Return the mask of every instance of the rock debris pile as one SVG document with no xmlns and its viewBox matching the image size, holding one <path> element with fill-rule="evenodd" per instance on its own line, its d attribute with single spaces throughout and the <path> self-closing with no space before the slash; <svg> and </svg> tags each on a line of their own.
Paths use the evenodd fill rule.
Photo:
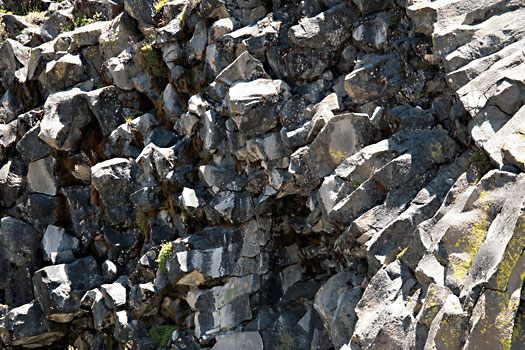
<svg viewBox="0 0 525 350">
<path fill-rule="evenodd" d="M 375 349 L 523 349 L 525 345 L 525 174 L 525 5 L 522 0 L 294 0 L 162 0 L 0 0 L 0 349 L 31 348 L 93 350 L 130 349 L 370 350 Z"/>
</svg>

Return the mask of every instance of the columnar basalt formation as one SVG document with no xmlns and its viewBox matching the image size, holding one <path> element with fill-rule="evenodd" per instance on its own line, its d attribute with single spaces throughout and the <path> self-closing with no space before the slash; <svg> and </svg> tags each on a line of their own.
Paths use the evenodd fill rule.
<svg viewBox="0 0 525 350">
<path fill-rule="evenodd" d="M 521 349 L 525 347 L 523 285 L 525 266 L 525 5 L 522 0 L 314 0 L 308 1 L 156 0 L 0 0 L 0 349 L 140 349 L 361 350 L 368 349 Z"/>
</svg>

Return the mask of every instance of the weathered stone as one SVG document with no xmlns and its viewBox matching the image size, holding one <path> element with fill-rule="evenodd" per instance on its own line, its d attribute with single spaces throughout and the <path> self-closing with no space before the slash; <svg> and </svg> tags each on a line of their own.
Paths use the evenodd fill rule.
<svg viewBox="0 0 525 350">
<path fill-rule="evenodd" d="M 104 298 L 106 304 L 109 308 L 114 310 L 119 309 L 126 304 L 127 300 L 127 292 L 125 287 L 120 283 L 116 282 L 111 284 L 104 284 L 100 286 L 100 289 Z"/>
<path fill-rule="evenodd" d="M 354 41 L 358 46 L 371 47 L 377 50 L 383 49 L 387 44 L 388 36 L 391 23 L 388 19 L 383 16 L 378 15 L 374 17 L 372 21 L 360 25 L 354 30 L 353 37 Z M 383 3 L 387 3 L 387 1 Z"/>
<path fill-rule="evenodd" d="M 41 140 L 38 136 L 40 132 L 40 124 L 36 125 L 27 132 L 24 135 L 17 143 L 16 148 L 26 162 L 32 162 L 45 157 L 49 155 L 53 149 L 53 148 L 46 143 Z"/>
<path fill-rule="evenodd" d="M 155 8 L 153 0 L 142 0 L 138 1 L 124 0 L 124 8 L 127 13 L 133 18 L 137 21 L 140 31 L 144 33 L 144 34 L 148 34 L 155 25 L 154 17 L 155 19 Z"/>
<path fill-rule="evenodd" d="M 288 73 L 290 77 L 296 80 L 307 80 L 309 81 L 319 77 L 327 69 L 332 65 L 336 58 L 335 54 L 330 51 L 318 49 L 302 48 L 296 49 L 289 52 L 284 58 Z"/>
<path fill-rule="evenodd" d="M 50 260 L 53 264 L 60 263 L 71 263 L 74 259 L 72 252 L 77 250 L 79 245 L 78 239 L 67 234 L 64 229 L 51 225 L 47 227 L 47 228 L 42 239 L 42 247 L 44 254 L 44 258 Z"/>
<path fill-rule="evenodd" d="M 30 163 L 28 167 L 28 173 L 27 178 L 28 184 L 32 191 L 49 195 L 53 196 L 57 194 L 58 190 L 58 184 L 54 174 L 54 170 L 56 161 L 53 157 L 50 156 Z"/>
<path fill-rule="evenodd" d="M 277 108 L 280 102 L 286 99 L 289 94 L 289 88 L 285 83 L 279 80 L 256 79 L 250 82 L 239 82 L 235 84 L 229 89 L 226 102 L 231 116 L 240 130 L 248 136 L 255 136 L 260 135 L 274 127 L 277 123 L 277 116 L 275 108 Z"/>
<path fill-rule="evenodd" d="M 353 0 L 353 1 L 363 15 L 368 15 L 368 14 L 384 10 L 390 8 L 392 5 L 391 0 L 387 0 L 383 1 L 379 0 Z"/>
<path fill-rule="evenodd" d="M 13 309 L 2 319 L 2 326 L 3 330 L 0 334 L 3 343 L 9 346 L 40 347 L 45 347 L 50 346 L 66 334 L 58 330 L 52 330 L 48 329 L 44 314 L 38 302 L 34 301 Z"/>
<path fill-rule="evenodd" d="M 136 285 L 131 288 L 129 298 L 129 304 L 131 309 L 139 318 L 144 317 L 155 316 L 159 312 L 161 299 L 160 295 L 155 293 L 154 283 L 150 282 L 149 283 L 139 284 Z"/>
<path fill-rule="evenodd" d="M 10 263 L 16 266 L 21 267 L 30 266 L 32 262 L 36 262 L 39 245 L 42 235 L 36 231 L 29 225 L 17 219 L 10 217 L 5 217 L 0 220 L 0 242 L 2 245 L 2 253 Z"/>
<path fill-rule="evenodd" d="M 8 90 L 0 97 L 0 121 L 3 123 L 9 123 L 15 120 L 18 115 L 24 111 L 20 100 L 17 95 L 14 94 L 12 90 Z"/>
<path fill-rule="evenodd" d="M 70 322 L 79 311 L 79 304 L 82 297 L 86 291 L 95 287 L 101 284 L 102 280 L 97 263 L 92 257 L 87 257 L 76 261 L 70 264 L 64 264 L 49 266 L 35 272 L 33 279 L 36 299 L 38 300 L 47 319 L 55 322 L 62 323 Z"/>
<path fill-rule="evenodd" d="M 299 24 L 290 28 L 288 35 L 292 43 L 300 47 L 306 47 L 314 49 L 318 49 L 321 42 L 324 50 L 337 50 L 342 44 L 350 38 L 352 24 L 356 17 L 348 4 L 344 3 L 333 7 L 326 11 L 314 17 L 302 19 Z"/>
<path fill-rule="evenodd" d="M 12 85 L 15 79 L 15 72 L 23 66 L 27 65 L 29 58 L 29 49 L 23 46 L 19 43 L 11 39 L 7 39 L 0 44 L 0 71 L 2 71 L 0 78 L 0 94 L 3 95 Z"/>
<path fill-rule="evenodd" d="M 309 146 L 301 148 L 291 155 L 290 167 L 288 171 L 296 176 L 303 176 L 314 181 L 319 179 L 327 175 L 332 171 L 345 159 L 357 151 L 364 145 L 370 144 L 377 140 L 378 136 L 377 131 L 371 123 L 366 115 L 354 114 L 349 113 L 336 116 L 329 120 L 319 133 L 315 140 Z"/>
<path fill-rule="evenodd" d="M 168 84 L 165 89 L 163 93 L 163 110 L 166 115 L 167 119 L 172 123 L 176 123 L 178 119 L 183 113 L 182 107 L 177 93 L 171 84 Z"/>
<path fill-rule="evenodd" d="M 45 71 L 40 75 L 39 79 L 44 88 L 50 93 L 70 87 L 84 80 L 85 80 L 85 67 L 81 60 L 79 55 L 74 55 L 68 54 L 63 56 L 58 60 L 47 63 Z"/>
<path fill-rule="evenodd" d="M 92 46 L 96 45 L 102 32 L 106 31 L 110 23 L 105 21 L 97 21 L 77 28 L 73 31 L 60 34 L 53 42 L 53 47 L 55 52 L 61 51 L 74 52 L 83 47 Z"/>
<path fill-rule="evenodd" d="M 462 309 L 459 299 L 451 293 L 447 298 L 443 306 L 434 319 L 430 328 L 429 333 L 425 347 L 432 347 L 444 349 L 461 349 L 465 341 L 466 331 L 468 326 L 466 313 Z"/>
<path fill-rule="evenodd" d="M 104 278 L 104 282 L 109 283 L 110 283 L 114 282 L 117 276 L 118 270 L 116 265 L 110 260 L 106 260 L 101 266 L 103 278 Z"/>
<path fill-rule="evenodd" d="M 258 332 L 239 332 L 237 333 L 232 333 L 228 335 L 220 336 L 217 343 L 213 346 L 212 350 L 225 350 L 235 348 L 243 348 L 248 349 L 261 350 L 264 348 L 261 336 Z"/>
<path fill-rule="evenodd" d="M 314 304 L 314 308 L 320 316 L 330 337 L 332 343 L 335 348 L 339 348 L 350 341 L 351 334 L 353 333 L 353 328 L 357 320 L 357 316 L 354 310 L 362 294 L 360 288 L 351 288 L 348 284 L 354 276 L 348 273 L 338 273 L 330 278 L 319 290 L 316 294 Z"/>
<path fill-rule="evenodd" d="M 57 197 L 36 193 L 31 193 L 19 197 L 15 205 L 17 215 L 24 221 L 28 222 L 40 232 L 44 232 L 48 225 L 56 224 L 58 220 L 57 217 L 59 205 Z"/>
<path fill-rule="evenodd" d="M 215 81 L 228 88 L 236 82 L 240 80 L 250 81 L 259 78 L 269 79 L 270 78 L 265 71 L 261 62 L 256 59 L 247 52 L 243 52 L 240 56 L 227 67 L 217 75 Z"/>
<path fill-rule="evenodd" d="M 17 120 L 14 120 L 6 124 L 0 124 L 0 146 L 4 149 L 6 149 L 10 147 L 16 142 L 17 130 L 17 124 L 18 124 Z"/>
<path fill-rule="evenodd" d="M 134 161 L 130 161 L 122 158 L 115 158 L 97 164 L 91 168 L 91 173 L 93 186 L 97 191 L 104 205 L 104 216 L 109 224 L 114 225 L 131 225 L 135 214 L 134 209 L 129 197 L 135 190 L 134 182 L 136 174 L 136 166 Z"/>
<path fill-rule="evenodd" d="M 94 119 L 85 97 L 85 93 L 76 88 L 68 91 L 55 93 L 49 96 L 44 106 L 44 116 L 41 122 L 40 127 L 39 138 L 54 148 L 60 150 L 71 151 L 76 143 L 82 135 L 82 130 Z"/>
<path fill-rule="evenodd" d="M 97 211 L 91 203 L 91 188 L 88 186 L 75 186 L 73 187 L 65 187 L 61 188 L 61 192 L 65 197 L 72 223 L 72 232 L 75 237 L 79 238 L 83 245 L 88 245 L 93 237 L 95 232 L 98 230 L 98 223 L 91 221 L 91 215 L 96 215 Z"/>
<path fill-rule="evenodd" d="M 16 165 L 13 161 L 10 161 L 0 167 L 0 205 L 4 207 L 10 207 L 16 202 L 18 195 L 19 190 L 23 184 L 22 178 L 17 173 L 19 172 Z"/>
<path fill-rule="evenodd" d="M 130 40 L 139 41 L 142 36 L 142 34 L 138 31 L 136 22 L 129 16 L 128 12 L 121 12 L 116 18 L 112 20 L 107 30 L 103 31 L 100 36 L 99 39 L 100 50 L 104 60 L 105 61 L 118 55 L 129 46 Z"/>
<path fill-rule="evenodd" d="M 92 18 L 95 14 L 100 13 L 104 20 L 110 20 L 114 18 L 123 11 L 123 1 L 119 0 L 99 1 L 95 0 L 80 0 L 75 3 L 75 8 L 77 12 L 85 14 L 87 17 Z"/>
<path fill-rule="evenodd" d="M 104 62 L 103 67 L 103 73 L 107 80 L 111 81 L 115 85 L 121 89 L 126 90 L 130 90 L 134 89 L 134 85 L 132 79 L 135 76 L 140 73 L 141 69 L 139 65 L 134 60 L 136 52 L 133 48 L 128 48 L 123 51 L 117 56 L 111 58 Z"/>
<path fill-rule="evenodd" d="M 115 329 L 113 335 L 118 341 L 124 344 L 127 344 L 128 347 L 135 347 L 139 340 L 139 338 L 145 336 L 147 332 L 145 327 L 143 323 L 139 320 L 135 320 L 132 314 L 128 310 L 124 310 L 115 313 Z"/>
<path fill-rule="evenodd" d="M 126 109 L 136 110 L 140 109 L 143 104 L 140 97 L 137 93 L 121 91 L 113 85 L 108 87 L 104 87 L 90 92 L 86 95 L 91 110 L 97 119 L 104 135 L 108 135 L 120 125 L 125 122 L 124 110 Z"/>
<path fill-rule="evenodd" d="M 358 104 L 362 104 L 367 103 L 379 97 L 383 94 L 385 81 L 388 84 L 393 84 L 400 80 L 398 69 L 399 63 L 395 55 L 388 55 L 371 57 L 364 61 L 357 64 L 354 70 L 345 77 L 345 89 L 354 102 Z M 387 80 L 382 82 L 382 80 Z"/>
</svg>

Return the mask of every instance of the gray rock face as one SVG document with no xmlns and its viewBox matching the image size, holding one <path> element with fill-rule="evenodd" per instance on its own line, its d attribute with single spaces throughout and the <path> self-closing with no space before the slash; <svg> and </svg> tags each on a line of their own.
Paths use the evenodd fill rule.
<svg viewBox="0 0 525 350">
<path fill-rule="evenodd" d="M 45 346 L 49 346 L 64 336 L 64 333 L 58 330 L 54 331 L 50 331 L 46 326 L 44 315 L 40 306 L 36 301 L 13 309 L 6 315 L 1 320 L 3 331 L 0 336 L 3 343 L 9 346 L 40 347 Z"/>
<path fill-rule="evenodd" d="M 382 1 L 376 0 L 366 1 L 368 0 L 353 0 L 354 3 L 358 8 L 363 15 L 367 15 L 376 12 L 384 10 L 392 7 L 392 3 L 391 0 Z"/>
<path fill-rule="evenodd" d="M 40 125 L 36 125 L 27 132 L 24 135 L 21 139 L 17 142 L 16 147 L 18 151 L 21 155 L 27 162 L 31 162 L 47 156 L 50 154 L 53 148 L 46 143 L 41 140 L 38 136 L 40 132 Z"/>
<path fill-rule="evenodd" d="M 47 320 L 62 323 L 70 322 L 80 310 L 79 307 L 80 300 L 86 291 L 102 283 L 102 277 L 98 266 L 95 260 L 91 257 L 87 257 L 76 261 L 70 264 L 63 264 L 50 266 L 37 271 L 33 277 L 33 281 L 35 288 L 35 296 L 41 306 Z"/>
<path fill-rule="evenodd" d="M 152 0 L 142 0 L 138 1 L 128 0 L 124 0 L 124 9 L 131 17 L 137 21 L 138 27 L 140 31 L 146 34 L 155 25 L 154 18 L 155 14 L 154 1 Z"/>
<path fill-rule="evenodd" d="M 350 38 L 352 24 L 356 17 L 348 4 L 340 4 L 314 17 L 302 19 L 298 25 L 291 27 L 288 35 L 293 44 L 299 47 L 307 47 L 313 49 L 318 48 L 320 43 L 323 43 L 323 48 L 331 50 L 337 50 L 346 40 Z"/>
<path fill-rule="evenodd" d="M 39 77 L 41 83 L 47 91 L 52 92 L 65 89 L 85 80 L 85 69 L 79 55 L 75 55 L 67 54 L 56 60 L 47 63 L 45 71 Z"/>
<path fill-rule="evenodd" d="M 237 347 L 242 348 L 247 348 L 259 350 L 264 348 L 261 336 L 258 332 L 239 332 L 220 337 L 217 343 L 213 346 L 212 350 L 224 350 L 233 348 Z"/>
<path fill-rule="evenodd" d="M 136 166 L 133 161 L 121 158 L 114 158 L 114 159 L 99 163 L 91 168 L 91 175 L 94 187 L 97 191 L 104 205 L 105 210 L 104 214 L 111 225 L 130 225 L 133 215 L 134 217 L 133 207 L 129 197 L 134 191 L 133 181 L 136 175 Z"/>
<path fill-rule="evenodd" d="M 0 242 L 2 249 L 2 253 L 6 260 L 15 267 L 15 270 L 21 270 L 22 276 L 18 276 L 15 281 L 21 284 L 19 287 L 22 288 L 22 282 L 26 288 L 30 282 L 28 276 L 23 275 L 29 274 L 29 270 L 37 261 L 38 253 L 38 243 L 42 236 L 30 226 L 19 220 L 9 217 L 3 217 L 0 222 Z M 27 293 L 20 292 L 18 297 L 14 298 L 17 302 L 27 297 Z"/>
<path fill-rule="evenodd" d="M 93 120 L 93 116 L 86 100 L 84 92 L 77 89 L 73 89 L 66 92 L 58 92 L 50 96 L 46 101 L 44 108 L 44 116 L 40 125 L 39 138 L 55 149 L 69 151 L 73 149 L 74 144 L 78 141 L 81 136 L 81 129 L 87 126 Z"/>
<path fill-rule="evenodd" d="M 79 350 L 126 349 L 359 349 L 518 349 L 525 343 L 523 290 L 524 262 L 523 216 L 525 159 L 523 155 L 525 8 L 522 0 L 404 0 L 390 1 L 178 0 L 170 1 L 90 0 L 38 2 L 42 13 L 25 16 L 30 1 L 0 0 L 0 7 L 15 14 L 0 14 L 0 348 L 62 348 L 68 344 Z"/>
<path fill-rule="evenodd" d="M 354 309 L 362 294 L 360 287 L 351 288 L 346 284 L 350 282 L 353 276 L 349 274 L 340 273 L 330 278 L 320 289 L 315 296 L 314 307 L 321 317 L 326 328 L 329 332 L 331 341 L 335 348 L 339 348 L 348 343 L 357 319 Z"/>
<path fill-rule="evenodd" d="M 68 263 L 74 260 L 72 252 L 78 248 L 79 243 L 78 239 L 67 234 L 64 230 L 52 225 L 49 225 L 44 234 L 42 241 L 42 247 L 44 254 L 44 258 L 52 261 L 53 264 L 58 263 Z"/>
<path fill-rule="evenodd" d="M 130 40 L 139 41 L 142 34 L 138 31 L 136 22 L 129 16 L 128 12 L 121 12 L 110 24 L 106 31 L 102 32 L 99 38 L 99 45 L 104 61 L 108 60 L 115 56 L 119 55 L 123 50 L 130 46 Z"/>
<path fill-rule="evenodd" d="M 28 183 L 32 191 L 49 195 L 53 196 L 57 194 L 58 188 L 54 175 L 55 159 L 52 157 L 47 157 L 30 163 L 28 169 L 28 173 L 27 177 Z"/>
<path fill-rule="evenodd" d="M 288 97 L 288 86 L 283 82 L 279 80 L 256 79 L 250 82 L 239 82 L 235 84 L 229 89 L 227 97 L 227 104 L 230 114 L 240 131 L 249 136 L 257 136 L 275 127 L 277 120 L 276 110 L 281 102 Z"/>
</svg>

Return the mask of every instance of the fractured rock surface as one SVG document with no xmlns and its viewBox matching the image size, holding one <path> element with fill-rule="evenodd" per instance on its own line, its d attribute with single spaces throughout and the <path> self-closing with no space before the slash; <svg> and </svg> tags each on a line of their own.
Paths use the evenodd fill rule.
<svg viewBox="0 0 525 350">
<path fill-rule="evenodd" d="M 281 349 L 351 350 L 378 349 L 521 349 L 525 347 L 525 304 L 524 299 L 525 253 L 525 5 L 522 0 L 356 0 L 268 1 L 198 0 L 103 0 L 25 1 L 0 0 L 0 313 L 0 349 L 126 349 Z"/>
</svg>

